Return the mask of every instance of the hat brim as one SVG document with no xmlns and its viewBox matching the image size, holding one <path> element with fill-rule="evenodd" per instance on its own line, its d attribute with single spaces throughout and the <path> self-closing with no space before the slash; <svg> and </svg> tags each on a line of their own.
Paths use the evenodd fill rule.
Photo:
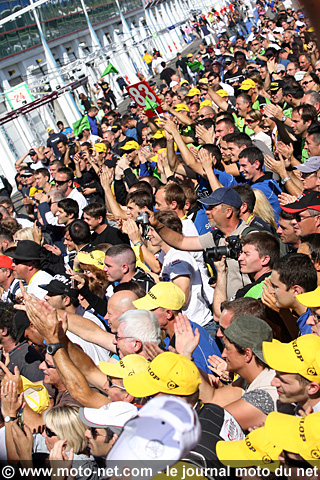
<svg viewBox="0 0 320 480">
<path fill-rule="evenodd" d="M 155 303 L 151 300 L 150 296 L 146 295 L 146 296 L 133 301 L 134 302 L 132 302 L 136 309 L 143 310 L 153 311 L 152 310 L 162 307 L 159 304 L 159 302 Z"/>
<path fill-rule="evenodd" d="M 276 340 L 271 341 L 273 342 L 263 342 L 263 353 L 266 364 L 271 368 L 278 371 L 288 373 L 297 373 L 298 370 L 300 370 L 300 366 L 297 362 L 301 363 L 299 359 L 298 361 L 293 353 L 291 345 L 282 343 Z"/>
<path fill-rule="evenodd" d="M 111 377 L 118 378 L 125 378 L 124 374 L 123 369 L 118 366 L 118 362 L 116 363 L 112 363 L 103 361 L 99 361 L 99 368 L 101 372 Z"/>
<path fill-rule="evenodd" d="M 302 419 L 293 415 L 284 414 L 277 412 L 272 412 L 266 417 L 265 428 L 266 434 L 270 441 L 281 448 L 283 450 L 297 454 L 301 453 L 301 449 L 303 440 L 299 433 L 299 422 Z"/>
<path fill-rule="evenodd" d="M 213 206 L 218 205 L 224 202 L 220 201 L 214 201 L 212 200 L 208 202 L 209 197 L 205 197 L 205 198 L 198 199 L 199 202 L 205 205 L 208 205 Z"/>
<path fill-rule="evenodd" d="M 320 286 L 318 286 L 314 291 L 308 292 L 301 294 L 296 295 L 296 299 L 304 306 L 306 306 L 312 308 L 320 307 Z"/>
<path fill-rule="evenodd" d="M 126 390 L 129 394 L 135 397 L 140 398 L 155 395 L 163 390 L 162 386 L 162 382 L 158 380 L 154 380 L 150 375 L 147 370 L 146 371 L 132 376 L 129 376 L 123 379 L 123 383 Z"/>
</svg>

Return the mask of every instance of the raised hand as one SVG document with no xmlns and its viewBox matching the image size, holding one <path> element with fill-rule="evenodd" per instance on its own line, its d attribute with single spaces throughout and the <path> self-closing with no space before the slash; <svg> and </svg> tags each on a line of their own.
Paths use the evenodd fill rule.
<svg viewBox="0 0 320 480">
<path fill-rule="evenodd" d="M 175 347 L 177 352 L 187 357 L 187 358 L 192 359 L 193 352 L 197 347 L 199 343 L 200 339 L 200 334 L 198 328 L 195 329 L 195 332 L 193 332 L 190 322 L 186 315 L 179 313 L 176 317 L 174 325 L 175 339 Z"/>
</svg>

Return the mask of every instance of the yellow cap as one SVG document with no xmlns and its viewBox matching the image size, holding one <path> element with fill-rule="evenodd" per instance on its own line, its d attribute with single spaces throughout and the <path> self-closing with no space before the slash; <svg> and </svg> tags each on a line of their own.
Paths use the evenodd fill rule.
<svg viewBox="0 0 320 480">
<path fill-rule="evenodd" d="M 264 427 L 251 431 L 243 440 L 237 441 L 219 441 L 216 445 L 216 451 L 218 458 L 222 464 L 235 468 L 240 467 L 260 466 L 262 468 L 266 467 L 271 471 L 275 471 L 279 466 L 278 458 L 282 450 L 281 448 L 275 446 L 269 439 L 266 434 Z"/>
<path fill-rule="evenodd" d="M 208 78 L 204 77 L 205 78 L 201 78 L 198 83 L 201 84 L 201 83 L 203 84 L 207 84 L 209 83 Z"/>
<path fill-rule="evenodd" d="M 94 145 L 94 149 L 99 153 L 102 152 L 106 153 L 107 152 L 107 148 L 105 144 L 103 143 L 97 143 Z"/>
<path fill-rule="evenodd" d="M 189 82 L 186 80 L 182 80 L 181 79 L 180 86 L 185 85 L 183 84 L 189 85 Z"/>
<path fill-rule="evenodd" d="M 197 391 L 201 382 L 200 374 L 195 364 L 190 360 L 184 356 L 171 352 L 164 352 L 157 356 L 149 365 L 147 370 L 136 375 L 127 377 L 123 379 L 124 386 L 128 393 L 135 397 L 144 397 L 154 395 L 157 393 L 167 393 L 173 395 L 191 395 Z"/>
<path fill-rule="evenodd" d="M 181 309 L 185 302 L 185 295 L 181 289 L 176 285 L 172 282 L 159 282 L 151 288 L 147 294 L 143 297 L 132 302 L 137 309 L 149 310 L 153 310 L 160 307 L 167 309 L 176 310 L 176 311 Z"/>
<path fill-rule="evenodd" d="M 28 196 L 31 198 L 33 198 L 35 194 L 39 192 L 42 193 L 43 191 L 42 189 L 38 189 L 35 187 L 30 187 Z"/>
<path fill-rule="evenodd" d="M 208 106 L 212 107 L 212 102 L 209 100 L 204 100 L 204 101 L 200 103 L 200 107 L 199 110 L 204 107 Z"/>
<path fill-rule="evenodd" d="M 157 131 L 151 138 L 155 139 L 159 139 L 165 137 L 165 133 L 164 129 L 159 129 L 161 130 L 157 130 Z"/>
<path fill-rule="evenodd" d="M 312 308 L 320 307 L 320 286 L 313 291 L 301 294 L 296 295 L 296 299 L 304 306 L 306 306 Z"/>
<path fill-rule="evenodd" d="M 80 263 L 87 265 L 92 265 L 100 269 L 101 270 L 103 270 L 105 263 L 104 265 L 105 253 L 99 250 L 95 250 L 88 253 L 84 252 L 78 252 L 77 257 Z"/>
<path fill-rule="evenodd" d="M 177 104 L 173 107 L 174 109 L 175 110 L 179 112 L 180 111 L 185 111 L 189 112 L 190 110 L 188 106 L 182 103 L 178 104 Z"/>
<path fill-rule="evenodd" d="M 197 88 L 191 88 L 186 96 L 188 97 L 192 97 L 196 95 L 201 95 L 201 93 L 199 89 Z"/>
<path fill-rule="evenodd" d="M 146 371 L 149 363 L 145 358 L 139 355 L 134 354 L 127 355 L 116 363 L 113 363 L 101 361 L 99 363 L 99 368 L 103 373 L 112 377 L 119 378 L 126 378 L 124 377 L 135 375 L 141 372 Z"/>
<path fill-rule="evenodd" d="M 53 129 L 52 127 L 47 127 L 46 130 L 47 133 L 49 133 L 54 130 Z"/>
<path fill-rule="evenodd" d="M 222 98 L 224 98 L 230 95 L 228 93 L 227 91 L 223 89 L 219 89 L 216 93 Z"/>
<path fill-rule="evenodd" d="M 265 361 L 270 368 L 287 373 L 299 374 L 310 381 L 320 383 L 320 337 L 311 334 L 301 336 L 289 343 L 282 343 L 276 340 L 269 342 L 263 342 L 262 346 L 263 350 L 263 354 Z"/>
<path fill-rule="evenodd" d="M 157 162 L 158 158 L 158 155 L 162 153 L 166 154 L 167 148 L 160 148 L 154 156 L 150 158 L 150 161 Z"/>
<path fill-rule="evenodd" d="M 23 376 L 21 375 L 22 384 L 22 388 L 24 393 L 24 399 L 30 408 L 37 413 L 40 413 L 47 409 L 50 405 L 50 401 L 49 394 L 45 386 L 38 384 L 32 382 Z"/>
<path fill-rule="evenodd" d="M 139 149 L 139 145 L 136 141 L 132 140 L 127 142 L 121 147 L 118 148 L 127 151 L 131 150 L 135 150 Z"/>
<path fill-rule="evenodd" d="M 289 415 L 276 412 L 271 412 L 267 417 L 265 423 L 265 432 L 270 441 L 274 443 L 283 450 L 301 455 L 303 459 L 312 465 L 319 467 L 320 453 L 320 412 L 313 413 L 303 417 L 297 417 L 293 415 Z"/>
<path fill-rule="evenodd" d="M 242 85 L 238 88 L 242 90 L 246 90 L 246 91 L 252 88 L 254 88 L 256 87 L 256 83 L 252 80 L 250 79 L 246 79 L 240 84 Z"/>
</svg>

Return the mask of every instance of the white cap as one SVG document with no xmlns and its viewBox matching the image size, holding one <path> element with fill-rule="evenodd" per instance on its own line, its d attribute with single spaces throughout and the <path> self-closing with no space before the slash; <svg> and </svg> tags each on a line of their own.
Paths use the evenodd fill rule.
<svg viewBox="0 0 320 480">
<path fill-rule="evenodd" d="M 131 460 L 145 462 L 152 460 L 156 462 L 158 471 L 176 463 L 180 459 L 187 455 L 199 442 L 201 434 L 201 428 L 198 417 L 190 405 L 180 398 L 171 396 L 160 396 L 149 401 L 139 412 L 138 416 L 127 422 L 119 438 L 107 456 L 108 465 L 113 461 L 119 461 L 125 459 L 126 462 Z"/>
<path fill-rule="evenodd" d="M 302 80 L 307 73 L 306 71 L 297 71 L 294 76 L 295 80 L 298 82 Z"/>
<path fill-rule="evenodd" d="M 177 85 L 179 85 L 179 82 L 175 81 L 171 81 L 169 87 L 171 88 Z"/>
<path fill-rule="evenodd" d="M 124 425 L 127 421 L 135 417 L 138 413 L 137 407 L 130 403 L 121 401 L 117 401 L 105 405 L 98 409 L 83 407 L 79 411 L 80 418 L 83 423 L 91 427 L 102 428 L 110 428 L 113 432 L 118 434 L 121 432 Z"/>
</svg>

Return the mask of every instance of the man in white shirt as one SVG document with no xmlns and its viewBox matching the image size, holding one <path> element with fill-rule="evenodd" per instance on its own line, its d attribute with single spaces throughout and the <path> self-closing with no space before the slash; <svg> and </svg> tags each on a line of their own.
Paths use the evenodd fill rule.
<svg viewBox="0 0 320 480">
<path fill-rule="evenodd" d="M 162 281 L 170 281 L 180 287 L 184 294 L 186 301 L 181 311 L 192 321 L 204 327 L 212 321 L 213 316 L 208 303 L 205 298 L 201 275 L 196 261 L 190 253 L 172 248 L 161 239 L 156 230 L 150 227 L 149 234 L 152 246 L 160 246 L 165 255 L 161 257 L 162 267 L 160 277 Z M 173 212 L 167 211 L 161 211 L 156 214 L 157 218 L 166 226 L 181 234 L 182 232 L 182 226 L 181 222 Z"/>
<path fill-rule="evenodd" d="M 40 265 L 41 247 L 40 245 L 33 241 L 27 240 L 23 240 L 18 243 L 15 252 L 11 255 L 13 259 L 13 269 L 15 278 L 26 281 L 27 287 L 27 292 L 34 295 L 41 300 L 45 297 L 45 291 L 39 286 L 42 284 L 46 284 L 50 282 L 52 278 L 50 274 L 42 270 Z"/>
<path fill-rule="evenodd" d="M 79 207 L 79 218 L 83 217 L 82 216 L 82 211 L 85 206 L 87 206 L 87 201 L 83 195 L 75 188 L 73 186 L 74 175 L 72 170 L 66 167 L 58 168 L 58 171 L 55 177 L 55 189 L 58 190 L 64 194 L 65 198 L 70 198 L 74 200 L 78 203 Z"/>
</svg>

